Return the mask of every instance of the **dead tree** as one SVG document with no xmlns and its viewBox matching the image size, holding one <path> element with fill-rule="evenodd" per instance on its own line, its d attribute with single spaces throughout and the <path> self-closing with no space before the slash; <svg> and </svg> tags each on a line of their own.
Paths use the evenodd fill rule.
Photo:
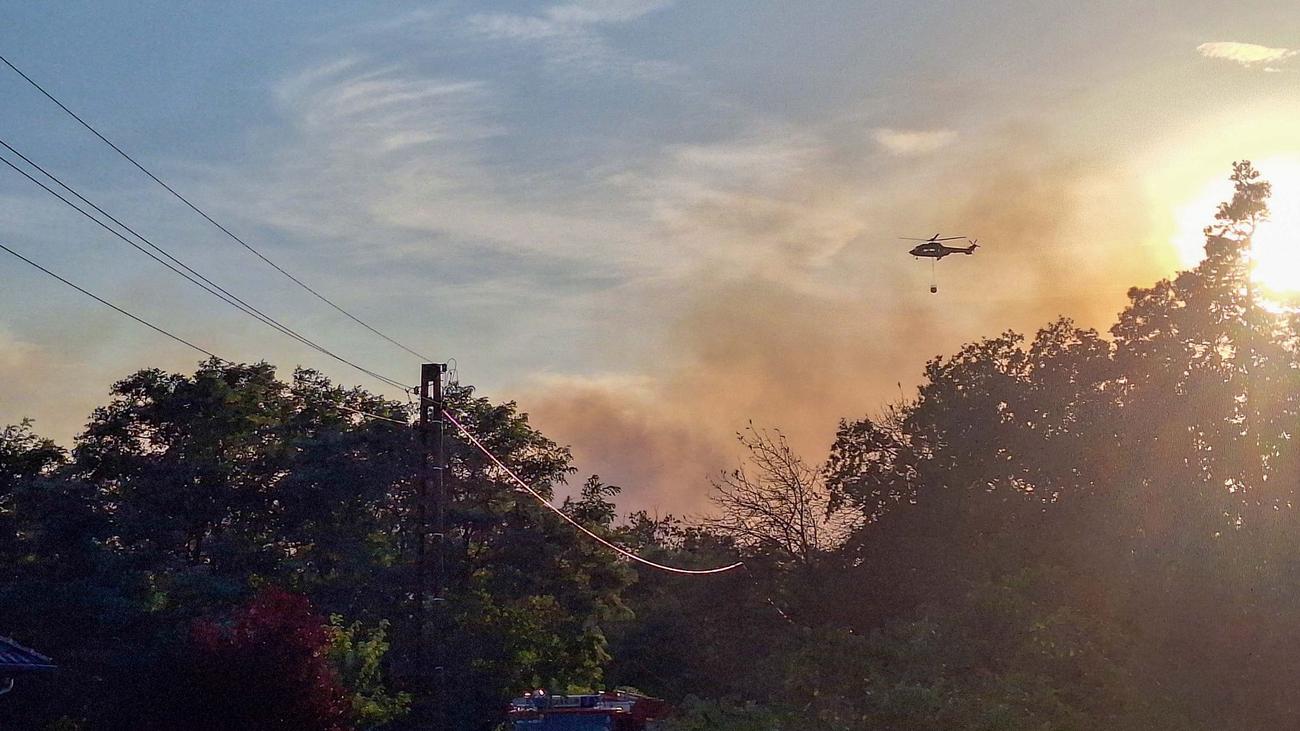
<svg viewBox="0 0 1300 731">
<path fill-rule="evenodd" d="M 766 550 L 800 563 L 808 563 L 817 555 L 841 544 L 854 527 L 854 511 L 837 508 L 824 481 L 822 467 L 807 464 L 789 445 L 785 435 L 778 430 L 756 429 L 752 424 L 737 436 L 745 451 L 739 466 L 713 480 L 710 498 L 715 510 L 702 523 L 714 532 L 730 537 L 740 545 L 751 549 Z"/>
</svg>

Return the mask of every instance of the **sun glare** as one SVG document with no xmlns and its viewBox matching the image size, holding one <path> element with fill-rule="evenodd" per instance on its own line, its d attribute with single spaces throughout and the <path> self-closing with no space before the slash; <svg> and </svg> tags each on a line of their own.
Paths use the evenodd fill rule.
<svg viewBox="0 0 1300 731">
<path fill-rule="evenodd" d="M 1261 173 L 1272 183 L 1272 195 L 1269 202 L 1270 218 L 1260 225 L 1253 239 L 1254 280 L 1267 292 L 1289 300 L 1300 294 L 1300 159 L 1260 162 Z"/>
<path fill-rule="evenodd" d="M 1263 178 L 1272 184 L 1272 193 L 1269 203 L 1270 215 L 1268 220 L 1260 224 L 1255 234 L 1252 247 L 1253 277 L 1261 297 L 1279 303 L 1284 302 L 1293 303 L 1300 295 L 1300 157 L 1276 157 L 1256 161 L 1256 166 Z M 1232 186 L 1224 174 L 1209 182 L 1189 201 L 1176 210 L 1178 224 L 1174 242 L 1184 266 L 1194 266 L 1204 255 L 1204 227 L 1212 222 L 1218 204 L 1231 198 Z"/>
</svg>

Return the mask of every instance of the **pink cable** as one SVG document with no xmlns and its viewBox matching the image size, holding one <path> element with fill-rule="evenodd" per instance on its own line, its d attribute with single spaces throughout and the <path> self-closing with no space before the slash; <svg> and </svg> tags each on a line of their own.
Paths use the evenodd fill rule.
<svg viewBox="0 0 1300 731">
<path fill-rule="evenodd" d="M 679 574 L 696 575 L 717 574 L 741 567 L 744 562 L 739 562 L 726 566 L 709 569 L 686 569 L 660 564 L 642 557 L 601 537 L 552 504 L 523 480 L 492 453 L 468 430 L 444 409 L 441 414 L 447 419 L 495 464 L 499 467 L 518 485 L 554 513 L 599 543 L 625 557 L 636 562 L 661 570 Z"/>
</svg>

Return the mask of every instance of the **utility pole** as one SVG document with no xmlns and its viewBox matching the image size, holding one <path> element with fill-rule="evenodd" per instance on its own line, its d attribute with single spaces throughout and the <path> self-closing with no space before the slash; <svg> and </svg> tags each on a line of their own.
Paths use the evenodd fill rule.
<svg viewBox="0 0 1300 731">
<path fill-rule="evenodd" d="M 447 370 L 446 364 L 422 364 L 419 392 L 418 425 L 421 449 L 416 511 L 418 527 L 414 596 L 415 608 L 415 675 L 422 689 L 432 692 L 425 719 L 434 723 L 433 728 L 445 728 L 445 692 L 444 653 L 441 641 L 431 648 L 429 605 L 434 607 L 434 619 L 441 629 L 443 625 L 442 608 L 444 603 L 446 512 L 446 478 L 447 462 L 445 446 L 444 394 L 442 376 Z"/>
</svg>

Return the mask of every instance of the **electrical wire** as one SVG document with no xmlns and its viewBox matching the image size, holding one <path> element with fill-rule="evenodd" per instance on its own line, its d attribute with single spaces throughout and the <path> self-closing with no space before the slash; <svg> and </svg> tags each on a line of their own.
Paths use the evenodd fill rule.
<svg viewBox="0 0 1300 731">
<path fill-rule="evenodd" d="M 410 426 L 409 421 L 399 420 L 346 406 L 341 404 L 329 403 L 328 406 L 334 408 L 364 416 L 374 420 L 378 420 L 398 424 L 405 426 Z"/>
<path fill-rule="evenodd" d="M 601 537 L 553 505 L 495 456 L 486 446 L 447 411 L 443 409 L 442 414 L 481 451 L 517 484 L 551 511 L 602 545 L 629 559 L 654 568 L 675 574 L 698 575 L 717 574 L 744 566 L 742 562 L 711 569 L 685 569 L 661 564 L 642 557 Z M 224 363 L 233 363 L 210 351 L 168 331 L 98 296 L 30 259 L 0 242 L 0 249 L 64 284 L 144 326 L 196 351 Z M 339 404 L 332 403 L 328 406 L 376 420 L 409 426 L 407 422 Z"/>
<path fill-rule="evenodd" d="M 738 562 L 725 566 L 708 569 L 687 569 L 665 565 L 647 559 L 606 539 L 592 531 L 549 501 L 521 478 L 489 450 L 481 441 L 445 409 L 440 413 L 448 420 L 477 448 L 512 479 L 515 483 L 548 509 L 595 541 L 628 559 L 670 573 L 693 575 L 717 574 L 744 566 L 743 562 Z"/>
<path fill-rule="evenodd" d="M 139 239 L 185 271 L 181 270 L 141 247 L 34 177 L 0 154 L 0 161 L 71 208 L 121 240 L 193 284 L 287 336 L 313 349 L 393 387 L 407 389 L 407 385 L 361 366 L 332 352 L 257 309 L 190 267 L 113 216 L 1 139 L 0 143 L 51 180 Z"/>
<path fill-rule="evenodd" d="M 0 60 L 73 119 L 156 183 L 216 228 L 287 278 L 320 300 L 371 332 L 410 354 L 427 362 L 435 360 L 407 346 L 364 321 L 316 290 L 282 267 L 213 218 L 202 209 L 161 179 L 54 96 L 5 57 L 0 54 Z"/>
<path fill-rule="evenodd" d="M 442 416 L 450 421 L 467 439 L 500 468 L 518 485 L 545 507 L 600 544 L 633 561 L 670 573 L 689 575 L 705 575 L 723 573 L 743 566 L 743 561 L 721 567 L 708 569 L 686 569 L 658 563 L 640 556 L 598 535 L 552 504 L 500 460 L 475 436 L 447 411 L 443 409 Z M 177 342 L 227 365 L 232 362 L 158 326 L 98 296 L 30 259 L 0 242 L 0 249 L 66 285 L 142 325 Z M 376 420 L 409 426 L 407 422 L 339 404 L 332 403 L 328 406 Z"/>
<path fill-rule="evenodd" d="M 259 310 L 195 270 L 112 215 L 0 138 L 0 145 L 16 155 L 55 183 L 166 258 L 165 260 L 131 240 L 0 154 L 0 161 L 103 229 L 201 289 L 285 335 L 327 356 L 395 388 L 407 389 L 411 386 L 364 367 L 331 351 Z"/>
<path fill-rule="evenodd" d="M 1 243 L 0 249 L 71 288 L 128 318 L 174 341 L 225 364 L 233 364 L 233 362 L 164 329 L 100 297 Z M 409 426 L 408 422 L 354 408 L 340 404 L 326 403 L 327 406 L 378 420 Z"/>
<path fill-rule="evenodd" d="M 0 242 L 0 249 L 6 252 L 87 296 L 145 326 L 175 341 L 217 360 L 225 360 L 211 352 L 163 329 L 105 300 L 26 257 Z"/>
<path fill-rule="evenodd" d="M 0 144 L 70 193 L 165 257 L 170 263 L 147 251 L 3 157 L 1 161 L 95 223 L 169 269 L 239 310 L 280 332 L 326 355 L 389 385 L 409 391 L 412 387 L 358 365 L 333 353 L 265 314 L 185 264 L 92 202 L 1 139 Z M 1 54 L 0 60 L 73 119 L 156 183 L 209 223 L 297 285 L 369 331 L 410 354 L 427 362 L 433 359 L 403 344 L 357 317 L 289 272 L 216 220 L 110 140 Z M 549 502 L 494 455 L 469 431 L 445 410 L 441 413 L 517 484 L 551 511 L 600 544 L 631 560 L 667 572 L 691 575 L 717 574 L 744 566 L 742 562 L 711 569 L 685 569 L 661 564 L 642 557 L 601 537 Z M 219 361 L 230 362 L 99 297 L 1 244 L 1 249 L 95 300 L 169 338 Z M 334 407 L 370 418 L 405 425 L 402 421 L 337 404 L 329 404 Z"/>
</svg>

